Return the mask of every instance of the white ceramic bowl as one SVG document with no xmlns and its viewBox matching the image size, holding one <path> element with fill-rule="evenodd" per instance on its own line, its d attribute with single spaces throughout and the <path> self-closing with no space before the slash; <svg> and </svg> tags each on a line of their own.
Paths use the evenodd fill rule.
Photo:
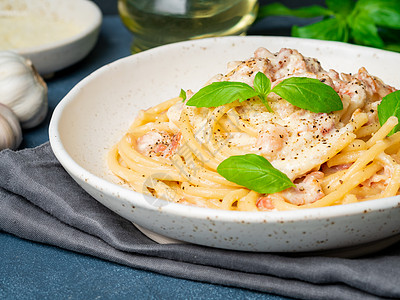
<svg viewBox="0 0 400 300">
<path fill-rule="evenodd" d="M 46 75 L 65 68 L 77 62 L 86 56 L 94 46 L 97 40 L 102 20 L 102 15 L 100 10 L 94 2 L 86 0 L 2 0 L 0 3 L 0 17 L 25 16 L 39 16 L 40 18 L 57 21 L 69 22 L 80 29 L 73 35 L 59 40 L 44 42 L 46 43 L 30 47 L 28 46 L 23 48 L 7 49 L 15 52 L 30 59 L 40 74 Z M 13 28 L 9 28 L 8 34 L 11 32 L 16 35 L 21 34 L 18 26 L 13 26 Z M 27 32 L 31 29 L 27 27 Z M 0 35 L 0 39 L 5 38 Z"/>
<path fill-rule="evenodd" d="M 400 79 L 397 68 L 400 64 L 400 54 L 334 42 L 278 37 L 226 37 L 185 42 L 160 47 L 122 59 L 101 68 L 83 80 L 72 89 L 55 109 L 50 126 L 50 140 L 53 151 L 63 166 L 79 184 L 95 198 L 110 209 L 138 225 L 159 235 L 183 241 L 220 248 L 254 251 L 293 252 L 316 251 L 354 246 L 398 236 L 400 229 L 400 197 L 395 197 L 353 204 L 323 208 L 281 212 L 234 212 L 192 207 L 143 196 L 118 184 L 119 180 L 108 170 L 106 163 L 107 152 L 125 133 L 138 111 L 152 106 L 164 100 L 177 96 L 181 88 L 196 90 L 214 74 L 225 72 L 228 61 L 250 58 L 257 47 L 263 46 L 274 52 L 283 47 L 297 48 L 303 55 L 319 58 L 324 68 L 332 68 L 346 72 L 355 72 L 362 66 L 388 83 L 400 88 Z"/>
</svg>

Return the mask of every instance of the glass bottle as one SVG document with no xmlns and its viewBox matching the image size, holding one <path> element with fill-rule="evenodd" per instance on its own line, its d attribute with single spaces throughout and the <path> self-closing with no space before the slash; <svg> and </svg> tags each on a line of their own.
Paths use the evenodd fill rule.
<svg viewBox="0 0 400 300">
<path fill-rule="evenodd" d="M 256 18 L 258 7 L 258 0 L 118 0 L 118 7 L 121 18 L 126 27 L 135 34 L 131 50 L 133 53 L 148 49 L 156 46 L 186 40 L 203 38 L 208 37 L 232 35 L 243 35 Z"/>
</svg>

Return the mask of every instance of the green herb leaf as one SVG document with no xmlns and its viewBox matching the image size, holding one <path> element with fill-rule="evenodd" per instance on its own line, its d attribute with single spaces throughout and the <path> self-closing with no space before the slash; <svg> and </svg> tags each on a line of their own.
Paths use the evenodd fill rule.
<svg viewBox="0 0 400 300">
<path fill-rule="evenodd" d="M 271 89 L 271 82 L 269 78 L 263 73 L 262 72 L 258 72 L 255 77 L 253 82 L 254 88 L 258 93 L 263 95 L 266 96 L 268 95 Z"/>
<path fill-rule="evenodd" d="M 303 18 L 308 18 L 323 17 L 323 20 L 303 27 L 292 26 L 292 36 L 306 38 L 350 42 L 356 44 L 370 46 L 383 49 L 400 52 L 400 42 L 391 38 L 387 39 L 387 35 L 384 34 L 387 29 L 400 30 L 400 0 L 326 0 L 326 8 L 316 5 L 291 9 L 280 3 L 274 3 L 267 5 L 261 6 L 259 10 L 258 19 L 264 18 L 270 16 L 291 16 Z"/>
<path fill-rule="evenodd" d="M 385 46 L 384 49 L 387 50 L 391 51 L 400 52 L 400 44 L 389 44 Z"/>
<path fill-rule="evenodd" d="M 326 0 L 326 4 L 329 10 L 333 11 L 336 14 L 343 15 L 341 16 L 346 16 L 351 13 L 355 6 L 355 1 L 353 0 Z"/>
<path fill-rule="evenodd" d="M 266 107 L 270 113 L 272 110 L 268 103 L 267 98 L 267 97 L 271 90 L 271 82 L 269 78 L 263 73 L 262 72 L 258 72 L 255 77 L 253 83 L 255 91 L 257 92 L 260 99 Z"/>
<path fill-rule="evenodd" d="M 375 47 L 380 48 L 384 48 L 384 43 L 378 34 L 378 28 L 374 23 L 370 16 L 365 13 L 359 13 L 353 20 L 350 24 L 351 28 L 351 33 L 355 43 L 363 45 Z"/>
<path fill-rule="evenodd" d="M 383 98 L 381 102 L 378 106 L 378 113 L 379 121 L 381 126 L 386 122 L 389 117 L 393 116 L 397 117 L 400 122 L 400 90 L 393 92 L 384 97 Z M 400 130 L 400 124 L 397 124 L 389 134 L 388 133 L 389 136 L 396 132 Z"/>
<path fill-rule="evenodd" d="M 180 98 L 182 98 L 182 101 L 185 101 L 187 97 L 186 93 L 182 88 L 179 95 Z"/>
<path fill-rule="evenodd" d="M 278 2 L 265 5 L 261 6 L 258 13 L 258 19 L 264 18 L 270 16 L 293 16 L 303 18 L 310 18 L 322 16 L 327 16 L 332 14 L 332 12 L 322 6 L 314 5 L 308 7 L 304 7 L 296 9 L 291 9 L 284 5 Z"/>
<path fill-rule="evenodd" d="M 272 166 L 268 160 L 261 156 L 254 154 L 245 154 L 247 155 L 232 156 L 220 163 L 217 169 L 218 173 L 225 178 L 230 181 L 243 186 L 260 193 L 275 193 L 294 186 L 294 185 L 286 175 Z"/>
<path fill-rule="evenodd" d="M 292 36 L 296 37 L 316 39 L 327 40 L 348 42 L 349 31 L 344 20 L 335 18 L 330 18 L 319 22 L 305 26 L 301 27 L 295 26 L 292 27 Z"/>
<path fill-rule="evenodd" d="M 376 25 L 397 29 L 400 29 L 400 0 L 359 0 L 356 5 L 357 14 L 367 14 Z"/>
<path fill-rule="evenodd" d="M 216 107 L 233 102 L 237 100 L 241 102 L 253 97 L 257 96 L 258 94 L 252 87 L 247 84 L 240 82 L 230 82 L 226 81 L 224 82 L 215 82 L 202 88 L 195 94 L 190 98 L 186 104 L 189 106 L 204 107 Z"/>
<path fill-rule="evenodd" d="M 292 77 L 282 81 L 273 88 L 272 91 L 295 106 L 317 113 L 329 113 L 334 111 L 343 110 L 343 105 L 340 96 L 335 92 L 333 88 L 323 83 L 316 79 L 303 77 Z"/>
</svg>

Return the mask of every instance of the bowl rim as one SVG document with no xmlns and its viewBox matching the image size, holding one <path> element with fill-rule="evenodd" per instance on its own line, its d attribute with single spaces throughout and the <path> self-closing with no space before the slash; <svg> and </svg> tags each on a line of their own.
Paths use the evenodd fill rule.
<svg viewBox="0 0 400 300">
<path fill-rule="evenodd" d="M 81 29 L 78 33 L 71 36 L 54 42 L 50 42 L 36 46 L 29 47 L 23 48 L 17 48 L 7 49 L 7 51 L 15 52 L 22 56 L 35 55 L 35 54 L 63 47 L 70 44 L 83 39 L 94 32 L 100 28 L 103 18 L 102 13 L 99 7 L 93 1 L 85 0 L 69 0 L 68 4 L 72 4 L 78 6 L 78 7 L 84 5 L 94 13 L 91 23 Z M 29 0 L 32 1 L 41 1 L 39 0 Z"/>
<path fill-rule="evenodd" d="M 230 211 L 199 207 L 175 203 L 149 196 L 145 196 L 128 188 L 109 181 L 90 172 L 80 165 L 72 158 L 64 147 L 59 135 L 58 126 L 64 110 L 73 100 L 86 83 L 96 79 L 111 67 L 124 63 L 128 60 L 138 60 L 143 56 L 155 56 L 167 49 L 186 47 L 194 45 L 215 44 L 220 40 L 239 41 L 246 39 L 263 39 L 267 40 L 276 39 L 287 39 L 304 43 L 310 43 L 316 46 L 320 44 L 358 49 L 372 51 L 383 54 L 399 54 L 389 51 L 339 42 L 276 36 L 229 36 L 180 42 L 161 46 L 132 55 L 118 59 L 101 67 L 77 83 L 65 96 L 56 107 L 51 118 L 49 128 L 49 139 L 52 150 L 64 169 L 74 177 L 82 179 L 93 188 L 102 187 L 101 192 L 123 199 L 135 206 L 144 209 L 155 210 L 177 216 L 184 216 L 195 219 L 205 219 L 232 222 L 266 223 L 305 221 L 327 219 L 363 214 L 400 207 L 400 195 L 396 196 L 343 205 L 287 211 Z M 136 201 L 139 197 L 155 200 L 157 204 L 148 205 L 148 202 Z"/>
</svg>

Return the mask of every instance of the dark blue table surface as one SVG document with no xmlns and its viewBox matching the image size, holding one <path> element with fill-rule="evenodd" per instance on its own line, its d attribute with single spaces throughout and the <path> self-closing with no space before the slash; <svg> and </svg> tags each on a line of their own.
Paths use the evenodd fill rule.
<svg viewBox="0 0 400 300">
<path fill-rule="evenodd" d="M 0 231 L 0 299 L 119 299 L 132 298 L 158 299 L 162 298 L 175 299 L 264 299 L 275 300 L 287 298 L 240 289 L 184 280 L 135 269 L 68 251 L 55 247 L 20 239 Z M 117 15 L 106 15 L 104 19 L 98 43 L 92 52 L 83 60 L 75 65 L 57 73 L 53 77 L 45 79 L 48 85 L 49 113 L 45 121 L 39 126 L 33 129 L 24 131 L 24 140 L 20 148 L 31 148 L 48 141 L 48 127 L 51 115 L 55 107 L 74 85 L 98 68 L 119 58 L 130 55 L 130 45 L 133 37 L 122 24 Z M 258 34 L 271 34 L 282 35 L 288 33 L 289 27 L 287 20 L 277 19 L 273 22 L 269 22 L 268 28 L 260 24 L 253 26 L 249 33 Z"/>
</svg>

